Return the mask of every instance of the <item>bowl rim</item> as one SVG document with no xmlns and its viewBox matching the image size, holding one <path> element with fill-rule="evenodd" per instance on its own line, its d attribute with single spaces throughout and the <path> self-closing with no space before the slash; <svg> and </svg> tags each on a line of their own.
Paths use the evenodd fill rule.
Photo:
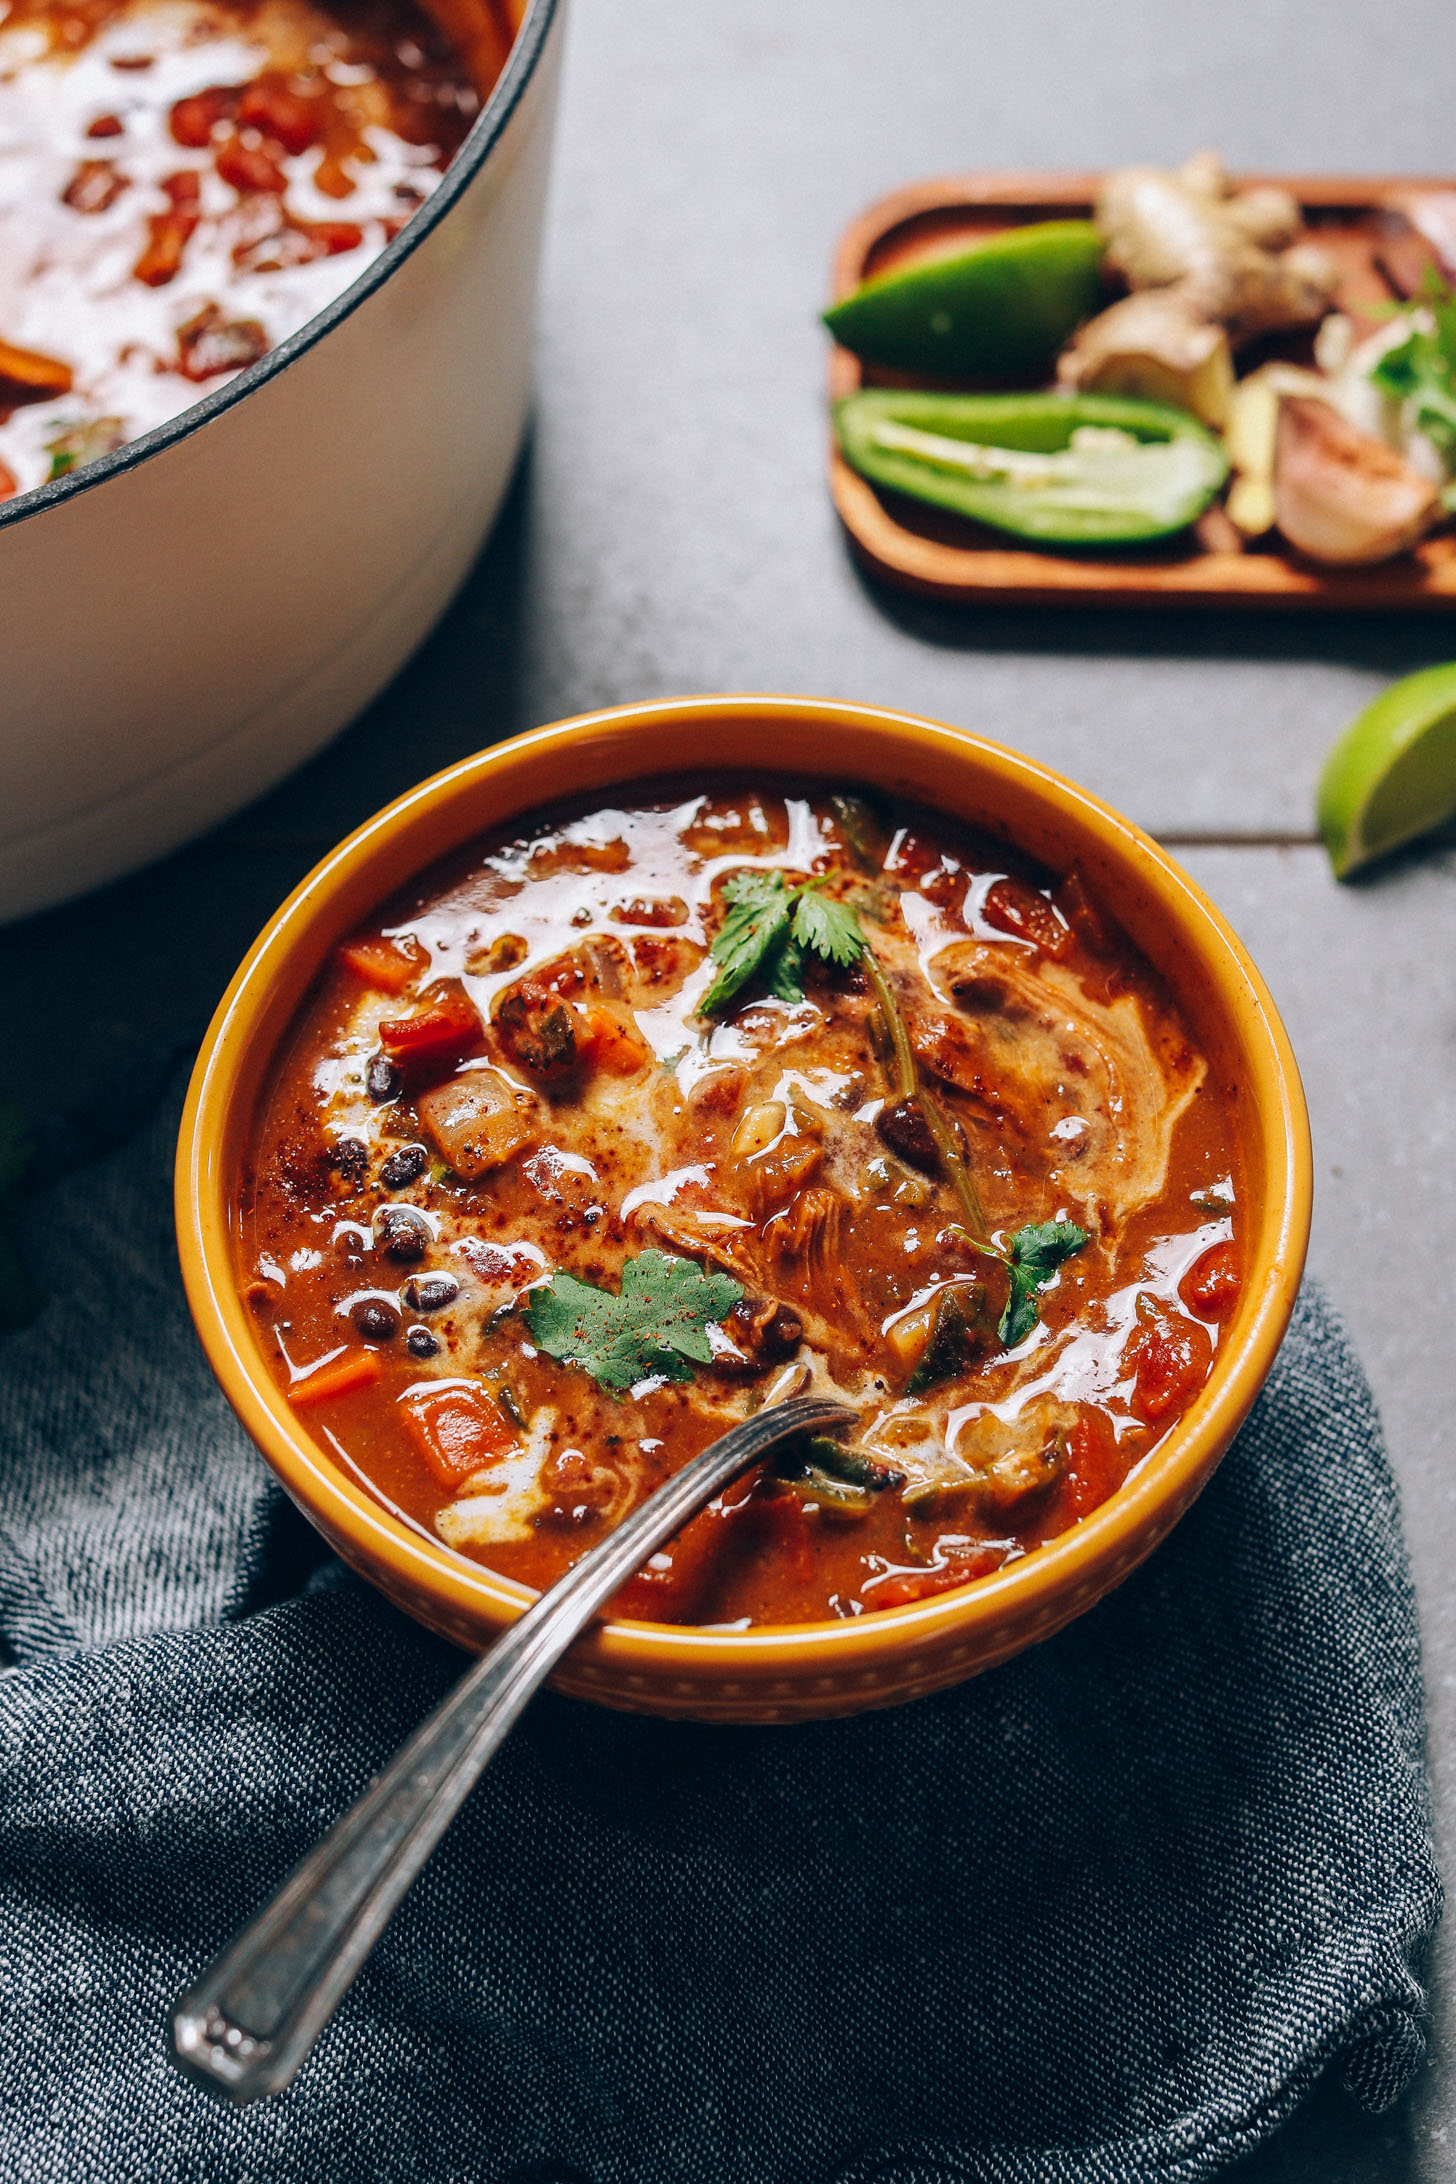
<svg viewBox="0 0 1456 2184">
<path fill-rule="evenodd" d="M 895 710 L 804 696 L 756 693 L 658 699 L 575 715 L 497 743 L 431 776 L 367 819 L 307 874 L 264 928 L 234 975 L 206 1033 L 189 1085 L 176 1154 L 175 1209 L 181 1270 L 195 1325 L 212 1368 L 242 1426 L 312 1522 L 432 1605 L 451 1629 L 470 1628 L 483 1644 L 537 1596 L 394 1518 L 316 1443 L 265 1369 L 236 1276 L 224 1149 L 242 1059 L 265 1009 L 277 1008 L 293 947 L 326 924 L 341 892 L 439 809 L 583 736 L 618 737 L 624 754 L 642 729 L 751 718 L 807 728 L 833 722 L 973 763 L 980 774 L 1032 798 L 1135 869 L 1189 938 L 1250 1063 L 1250 1112 L 1265 1153 L 1267 1187 L 1249 1243 L 1267 1269 L 1258 1295 L 1242 1300 L 1206 1385 L 1150 1457 L 1099 1509 L 999 1571 L 927 1599 L 849 1619 L 722 1630 L 621 1620 L 597 1624 L 575 1650 L 596 1684 L 658 1685 L 664 1676 L 757 1682 L 767 1675 L 872 1673 L 887 1657 L 981 1635 L 989 1658 L 997 1632 L 1053 1626 L 1070 1592 L 1087 1605 L 1129 1571 L 1161 1536 L 1158 1512 L 1190 1502 L 1236 1433 L 1271 1369 L 1292 1313 L 1306 1254 L 1314 1190 L 1307 1109 L 1293 1048 L 1264 982 L 1232 928 L 1186 872 L 1137 824 L 1041 762 L 967 730 Z M 539 790 L 513 804 L 507 787 L 495 825 L 549 801 Z M 597 786 L 662 776 L 662 767 L 622 765 Z M 294 1020 L 308 984 L 289 990 L 285 1022 Z M 458 849 L 483 829 L 475 819 L 451 839 Z M 417 870 L 452 852 L 445 843 L 421 858 Z M 372 899 L 381 901 L 402 882 L 391 878 Z M 781 771 L 813 774 L 812 760 Z"/>
<path fill-rule="evenodd" d="M 550 31 L 564 0 L 530 0 L 503 68 L 458 153 L 435 190 L 347 288 L 299 328 L 221 388 L 203 397 L 119 448 L 58 480 L 47 482 L 0 503 L 0 532 L 106 483 L 192 435 L 292 365 L 353 312 L 427 239 L 483 168 L 502 137 L 536 71 Z"/>
</svg>

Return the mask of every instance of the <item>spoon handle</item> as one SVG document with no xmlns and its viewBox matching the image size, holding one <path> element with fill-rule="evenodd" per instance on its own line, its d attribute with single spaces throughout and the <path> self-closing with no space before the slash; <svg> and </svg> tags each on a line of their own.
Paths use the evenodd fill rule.
<svg viewBox="0 0 1456 2184">
<path fill-rule="evenodd" d="M 766 1409 L 737 1425 L 685 1466 L 531 1606 L 483 1655 L 368 1789 L 175 2005 L 171 2029 L 174 2061 L 199 2084 L 239 2105 L 279 2091 L 289 2083 L 451 1820 L 530 1698 L 584 1628 L 644 1561 L 718 1490 L 781 1442 L 804 1430 L 848 1425 L 856 1415 L 842 1404 L 811 1396 Z"/>
</svg>

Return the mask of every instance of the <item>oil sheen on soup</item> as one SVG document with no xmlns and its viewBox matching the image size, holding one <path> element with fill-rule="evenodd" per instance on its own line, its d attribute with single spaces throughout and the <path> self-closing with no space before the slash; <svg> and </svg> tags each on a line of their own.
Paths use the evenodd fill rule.
<svg viewBox="0 0 1456 2184">
<path fill-rule="evenodd" d="M 722 1626 L 860 1616 L 976 1580 L 1077 1523 L 1144 1461 L 1203 1386 L 1239 1292 L 1238 1167 L 1230 1109 L 1166 992 L 1075 872 L 1056 879 L 940 819 L 856 792 L 726 780 L 706 787 L 651 783 L 609 805 L 541 815 L 430 874 L 340 947 L 273 1071 L 239 1187 L 240 1278 L 278 1383 L 346 1473 L 412 1526 L 506 1575 L 543 1588 L 698 1449 L 759 1406 L 810 1390 L 840 1395 L 858 1415 L 847 1438 L 804 1441 L 727 1489 L 640 1572 L 616 1602 L 621 1615 Z"/>
<path fill-rule="evenodd" d="M 507 56 L 520 0 L 288 0 L 0 0 L 0 501 L 65 475 L 173 417 L 290 336 L 354 281 L 438 184 Z"/>
</svg>

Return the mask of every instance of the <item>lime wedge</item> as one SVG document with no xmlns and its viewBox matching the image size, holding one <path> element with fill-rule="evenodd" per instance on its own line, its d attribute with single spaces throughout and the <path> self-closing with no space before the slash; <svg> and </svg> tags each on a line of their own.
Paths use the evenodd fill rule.
<svg viewBox="0 0 1456 2184">
<path fill-rule="evenodd" d="M 1100 301 L 1101 234 L 1092 222 L 1069 220 L 1002 230 L 966 248 L 875 277 L 822 315 L 840 344 L 873 363 L 947 379 L 1005 383 L 1044 378 L 1070 335 Z"/>
<path fill-rule="evenodd" d="M 1360 867 L 1456 816 L 1456 666 L 1455 662 L 1420 671 L 1394 684 L 1355 719 L 1328 757 L 1320 779 L 1317 801 L 1317 823 L 1337 877 L 1344 879 Z"/>
</svg>

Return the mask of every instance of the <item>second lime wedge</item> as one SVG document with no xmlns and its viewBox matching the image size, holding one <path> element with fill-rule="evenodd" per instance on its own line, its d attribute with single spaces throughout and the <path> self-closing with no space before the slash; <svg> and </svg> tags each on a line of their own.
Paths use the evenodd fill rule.
<svg viewBox="0 0 1456 2184">
<path fill-rule="evenodd" d="M 1044 378 L 1073 330 L 1098 307 L 1102 237 L 1091 221 L 1057 221 L 1002 230 L 965 249 L 875 277 L 823 314 L 825 322 L 841 345 L 874 363 L 941 379 L 1008 384 Z"/>
<path fill-rule="evenodd" d="M 1337 877 L 1343 879 L 1366 864 L 1456 816 L 1456 662 L 1423 670 L 1394 684 L 1356 718 L 1329 755 L 1320 778 L 1317 801 L 1317 823 Z"/>
</svg>

